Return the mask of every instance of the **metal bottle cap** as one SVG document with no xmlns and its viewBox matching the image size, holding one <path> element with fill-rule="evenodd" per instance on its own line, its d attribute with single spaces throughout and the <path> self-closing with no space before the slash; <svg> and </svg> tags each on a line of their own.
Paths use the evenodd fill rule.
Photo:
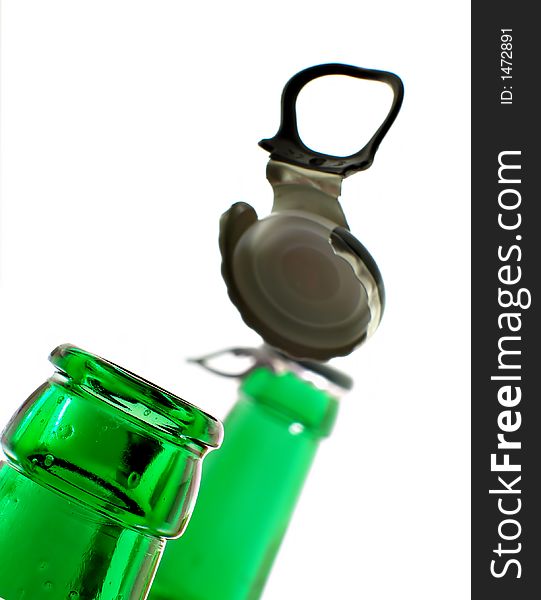
<svg viewBox="0 0 541 600">
<path fill-rule="evenodd" d="M 370 166 L 381 141 L 395 119 L 401 106 L 403 91 L 401 80 L 391 73 L 329 63 L 301 71 L 286 84 L 282 97 L 282 118 L 278 133 L 273 138 L 260 141 L 260 145 L 272 154 L 267 169 L 267 177 L 274 190 L 274 203 L 271 215 L 259 221 L 254 209 L 246 203 L 235 203 L 222 217 L 220 224 L 220 247 L 222 255 L 222 272 L 230 297 L 246 323 L 260 334 L 267 343 L 294 358 L 321 360 L 348 354 L 372 334 L 379 324 L 384 309 L 384 286 L 378 267 L 366 248 L 351 234 L 338 199 L 343 178 Z M 386 119 L 369 141 L 359 152 L 347 157 L 336 157 L 313 151 L 303 144 L 297 131 L 296 100 L 301 88 L 312 80 L 325 75 L 344 75 L 386 83 L 394 91 L 394 99 Z"/>
</svg>

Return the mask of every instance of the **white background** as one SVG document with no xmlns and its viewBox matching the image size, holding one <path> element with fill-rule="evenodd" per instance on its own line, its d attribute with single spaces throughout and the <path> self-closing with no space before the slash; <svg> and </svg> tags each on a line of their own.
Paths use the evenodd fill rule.
<svg viewBox="0 0 541 600">
<path fill-rule="evenodd" d="M 280 90 L 297 70 L 322 62 L 340 62 L 395 71 L 405 80 L 404 108 L 380 149 L 372 168 L 345 181 L 341 200 L 353 232 L 375 256 L 386 283 L 387 305 L 381 328 L 365 347 L 334 363 L 356 377 L 356 389 L 344 399 L 335 433 L 323 443 L 265 593 L 265 600 L 308 598 L 454 600 L 469 597 L 469 2 L 436 3 L 425 0 L 365 2 L 302 1 L 186 3 L 167 1 L 4 1 L 2 8 L 2 167 L 0 231 L 0 426 L 52 369 L 45 357 L 54 346 L 67 340 L 119 363 L 223 417 L 235 398 L 236 384 L 184 364 L 184 358 L 232 345 L 257 345 L 258 336 L 246 328 L 228 299 L 220 276 L 217 231 L 219 215 L 234 201 L 249 201 L 263 217 L 270 211 L 272 195 L 264 176 L 267 154 L 256 146 L 259 139 L 273 135 L 278 127 Z M 354 151 L 377 121 L 382 98 L 375 89 L 376 104 L 369 104 L 369 89 L 349 80 L 307 89 L 298 106 L 305 140 L 321 151 Z"/>
</svg>

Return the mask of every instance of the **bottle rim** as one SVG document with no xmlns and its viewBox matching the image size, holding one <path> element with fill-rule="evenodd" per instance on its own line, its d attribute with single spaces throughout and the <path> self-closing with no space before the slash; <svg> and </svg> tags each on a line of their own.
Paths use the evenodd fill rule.
<svg viewBox="0 0 541 600">
<path fill-rule="evenodd" d="M 223 438 L 223 427 L 220 421 L 178 396 L 110 361 L 71 344 L 61 344 L 51 352 L 49 359 L 59 372 L 87 391 L 148 425 L 176 438 L 187 439 L 211 448 L 219 447 Z"/>
</svg>

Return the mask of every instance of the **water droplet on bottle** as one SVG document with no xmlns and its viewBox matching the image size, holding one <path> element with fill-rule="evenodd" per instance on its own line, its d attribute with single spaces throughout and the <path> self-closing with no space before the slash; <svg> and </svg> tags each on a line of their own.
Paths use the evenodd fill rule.
<svg viewBox="0 0 541 600">
<path fill-rule="evenodd" d="M 74 430 L 73 426 L 69 424 L 59 426 L 58 435 L 61 439 L 67 439 L 72 436 Z"/>
<path fill-rule="evenodd" d="M 72 600 L 75 600 L 79 598 L 79 593 L 76 591 L 73 590 L 69 592 L 69 594 L 68 598 Z"/>
<path fill-rule="evenodd" d="M 43 588 L 48 591 L 52 590 L 53 586 L 53 584 L 51 581 L 47 581 L 43 584 Z"/>
<path fill-rule="evenodd" d="M 54 456 L 50 454 L 48 454 L 45 456 L 44 463 L 44 467 L 48 468 L 51 467 L 54 461 Z"/>
<path fill-rule="evenodd" d="M 304 427 L 301 423 L 295 422 L 297 423 L 292 423 L 289 428 L 289 432 L 293 435 L 297 435 L 303 432 L 304 431 Z"/>
<path fill-rule="evenodd" d="M 139 484 L 140 480 L 140 476 L 137 472 L 132 472 L 129 476 L 127 481 L 127 485 L 129 489 L 133 489 L 134 488 Z"/>
<path fill-rule="evenodd" d="M 64 400 L 64 396 L 59 396 L 57 400 L 57 404 L 61 404 Z"/>
<path fill-rule="evenodd" d="M 39 569 L 41 570 L 45 570 L 48 566 L 48 562 L 46 561 L 42 561 L 39 565 Z"/>
<path fill-rule="evenodd" d="M 146 409 L 144 412 L 144 416 L 147 416 L 151 414 L 151 410 L 150 409 Z"/>
</svg>

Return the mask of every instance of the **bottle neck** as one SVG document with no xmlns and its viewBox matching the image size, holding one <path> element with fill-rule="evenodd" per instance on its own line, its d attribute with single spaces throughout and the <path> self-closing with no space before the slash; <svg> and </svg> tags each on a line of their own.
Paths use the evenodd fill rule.
<svg viewBox="0 0 541 600">
<path fill-rule="evenodd" d="M 110 520 L 128 528 L 139 530 L 158 537 L 177 537 L 183 531 L 191 512 L 200 476 L 201 460 L 209 448 L 188 440 L 184 444 L 170 440 L 155 428 L 143 427 L 140 422 L 66 377 L 57 374 L 32 394 L 8 425 L 2 437 L 2 446 L 9 462 L 18 470 L 37 483 L 81 505 L 108 516 Z"/>
<path fill-rule="evenodd" d="M 291 423 L 298 423 L 318 437 L 325 437 L 330 435 L 337 415 L 339 404 L 337 398 L 328 392 L 318 388 L 312 383 L 303 379 L 292 371 L 277 372 L 266 366 L 260 366 L 251 371 L 242 382 L 240 389 L 242 397 L 258 403 L 284 417 Z"/>
<path fill-rule="evenodd" d="M 77 504 L 68 503 L 58 494 L 34 482 L 8 465 L 0 463 L 0 597 L 8 599 L 23 598 L 65 598 L 69 600 L 82 600 L 88 598 L 126 599 L 141 600 L 146 597 L 165 544 L 163 540 L 125 528 L 106 517 Z"/>
</svg>

